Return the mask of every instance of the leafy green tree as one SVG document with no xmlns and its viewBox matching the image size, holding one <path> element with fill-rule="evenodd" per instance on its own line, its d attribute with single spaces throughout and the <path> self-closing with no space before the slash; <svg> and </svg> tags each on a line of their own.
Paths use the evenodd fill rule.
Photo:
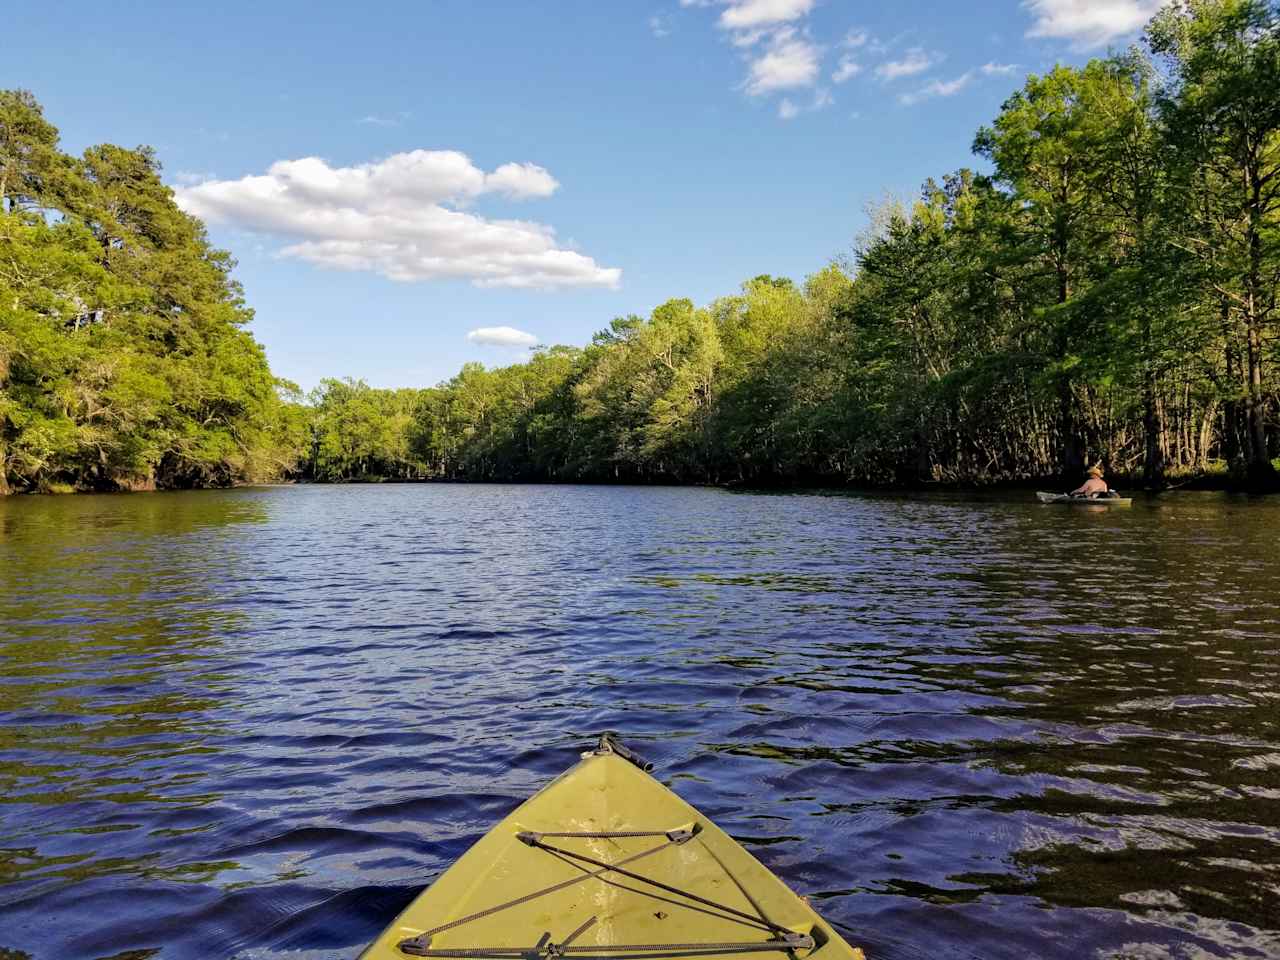
<svg viewBox="0 0 1280 960">
<path fill-rule="evenodd" d="M 697 475 L 697 467 L 705 458 L 705 426 L 714 396 L 717 368 L 724 354 L 715 323 L 708 311 L 696 309 L 690 300 L 676 299 L 657 307 L 647 322 L 633 318 L 615 322 L 609 333 L 601 336 L 586 357 L 588 367 L 575 386 L 575 395 L 587 424 L 589 473 L 626 477 L 656 477 L 684 480 Z"/>
<path fill-rule="evenodd" d="M 298 408 L 280 395 L 290 387 L 272 375 L 260 346 L 244 328 L 253 316 L 230 274 L 235 262 L 209 245 L 202 225 L 178 209 L 149 148 L 92 147 L 79 162 L 57 151 L 57 134 L 28 93 L 0 92 L 0 164 L 5 202 L 0 218 L 0 462 L 1 488 L 42 489 L 64 486 L 106 489 L 225 484 L 288 474 L 297 458 Z"/>
<path fill-rule="evenodd" d="M 1090 152 L 1086 129 L 1090 107 L 1082 95 L 1083 79 L 1081 72 L 1061 65 L 1044 76 L 1029 75 L 1022 90 L 1009 97 L 992 127 L 980 129 L 973 150 L 993 163 L 996 176 L 1021 202 L 1012 239 L 1012 253 L 1038 265 L 1047 288 L 1036 299 L 1052 332 L 1053 376 L 1059 401 L 1061 463 L 1067 474 L 1080 474 L 1085 464 L 1086 450 L 1082 438 L 1081 396 L 1074 374 L 1082 346 L 1091 331 L 1079 329 L 1080 313 L 1064 308 L 1082 288 L 1101 240 L 1089 169 Z"/>
<path fill-rule="evenodd" d="M 1268 439 L 1267 344 L 1277 317 L 1277 289 L 1280 285 L 1280 89 L 1280 11 L 1267 0 L 1181 0 L 1161 10 L 1149 28 L 1149 45 L 1163 61 L 1169 80 L 1160 104 L 1179 188 L 1186 200 L 1175 223 L 1178 246 L 1200 263 L 1204 283 L 1219 299 L 1229 342 L 1228 367 L 1242 376 L 1238 407 L 1248 448 L 1241 452 L 1249 475 L 1256 484 L 1272 486 L 1276 483 Z"/>
<path fill-rule="evenodd" d="M 411 427 L 420 404 L 419 390 L 379 390 L 371 387 L 362 380 L 325 379 L 311 394 L 309 423 L 310 445 L 307 469 L 313 478 L 328 482 L 379 479 L 413 479 L 422 476 L 426 469 L 412 443 Z"/>
<path fill-rule="evenodd" d="M 64 188 L 70 160 L 58 151 L 58 129 L 45 119 L 42 108 L 30 92 L 23 90 L 0 90 L 0 210 L 11 213 L 30 208 L 50 205 Z"/>
</svg>

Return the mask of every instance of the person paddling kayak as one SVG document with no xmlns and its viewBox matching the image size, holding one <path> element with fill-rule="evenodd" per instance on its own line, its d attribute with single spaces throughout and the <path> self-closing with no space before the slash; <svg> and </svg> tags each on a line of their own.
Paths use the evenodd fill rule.
<svg viewBox="0 0 1280 960">
<path fill-rule="evenodd" d="M 1103 477 L 1103 472 L 1099 466 L 1092 466 L 1087 472 L 1087 479 L 1082 485 L 1069 493 L 1070 496 L 1082 496 L 1091 497 L 1104 496 L 1109 492 L 1109 488 Z"/>
<path fill-rule="evenodd" d="M 1111 490 L 1103 478 L 1103 472 L 1099 465 L 1088 469 L 1086 481 L 1079 487 L 1067 493 L 1037 492 L 1037 498 L 1043 504 L 1073 504 L 1087 506 L 1129 506 L 1133 499 L 1121 495 L 1115 491 Z"/>
</svg>

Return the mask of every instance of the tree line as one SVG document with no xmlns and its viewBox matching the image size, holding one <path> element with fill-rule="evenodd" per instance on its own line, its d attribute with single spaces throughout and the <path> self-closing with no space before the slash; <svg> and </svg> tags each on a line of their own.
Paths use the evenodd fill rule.
<svg viewBox="0 0 1280 960">
<path fill-rule="evenodd" d="M 917 201 L 882 205 L 848 260 L 820 271 L 800 285 L 763 275 L 704 308 L 677 298 L 644 317 L 617 318 L 586 347 L 540 350 L 527 363 L 491 370 L 470 364 L 447 384 L 378 401 L 405 426 L 376 458 L 360 453 L 360 470 L 377 461 L 380 475 L 483 479 L 872 482 L 976 482 L 1079 474 L 1092 462 L 1155 486 L 1223 464 L 1254 486 L 1273 486 L 1280 439 L 1276 365 L 1276 301 L 1280 275 L 1280 26 L 1275 5 L 1251 0 L 1190 0 L 1167 7 L 1149 24 L 1142 45 L 1120 55 L 1029 77 L 973 142 L 989 173 L 960 170 L 926 183 Z M 315 408 L 326 424 L 342 403 L 378 394 L 359 384 L 330 382 L 320 389 Z M 318 453 L 321 474 L 351 476 L 349 464 Z"/>
<path fill-rule="evenodd" d="M 1280 241 L 1280 9 L 1270 0 L 1179 0 L 1156 14 L 1139 45 L 1122 54 L 1028 78 L 973 140 L 985 171 L 959 170 L 926 182 L 916 201 L 883 203 L 850 254 L 799 283 L 762 274 L 707 306 L 673 298 L 646 316 L 617 317 L 586 346 L 539 348 L 523 363 L 492 369 L 469 363 L 450 381 L 423 390 L 378 390 L 356 380 L 326 380 L 302 402 L 283 393 L 243 328 L 248 317 L 223 255 L 210 250 L 198 225 L 172 207 L 149 152 L 98 148 L 131 158 L 134 180 L 106 177 L 115 197 L 147 184 L 148 205 L 108 206 L 94 150 L 71 166 L 92 205 L 67 207 L 54 225 L 28 209 L 63 194 L 10 176 L 12 147 L 0 141 L 0 192 L 9 191 L 2 246 L 23 230 L 30 260 L 47 259 L 70 277 L 102 278 L 21 301 L 28 326 L 40 326 L 44 353 L 15 349 L 8 314 L 0 313 L 1 452 L 11 484 L 30 487 L 38 460 L 52 476 L 75 477 L 102 455 L 100 470 L 149 470 L 159 483 L 250 478 L 263 470 L 319 480 L 402 479 L 713 482 L 970 483 L 1079 474 L 1092 462 L 1159 488 L 1175 477 L 1223 469 L 1256 488 L 1275 488 L 1280 442 L 1280 381 L 1276 368 Z M 209 386 L 194 369 L 232 360 L 251 370 L 186 418 L 169 402 L 137 447 L 124 443 L 132 428 L 121 422 L 118 445 L 99 445 L 129 405 L 113 400 L 110 419 L 81 398 L 104 390 L 146 392 L 141 383 L 183 401 Z M 158 364 L 180 345 L 191 381 L 158 371 L 148 379 L 91 361 L 89 343 L 141 352 L 135 338 L 146 329 Z M 138 324 L 118 340 L 110 324 L 83 337 L 60 326 L 74 297 Z M 32 432 L 20 411 L 33 392 L 49 397 L 40 415 L 60 426 Z M 138 232 L 138 210 L 172 227 L 159 240 Z M 148 273 L 119 277 L 119 262 L 156 264 Z M 145 306 L 129 301 L 124 288 L 150 291 Z M 206 330 L 194 351 L 179 331 Z M 73 372 L 36 376 L 52 360 Z"/>
</svg>

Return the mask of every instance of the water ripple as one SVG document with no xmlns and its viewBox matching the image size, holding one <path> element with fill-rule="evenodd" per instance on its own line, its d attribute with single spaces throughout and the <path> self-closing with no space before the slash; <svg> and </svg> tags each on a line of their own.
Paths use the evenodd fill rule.
<svg viewBox="0 0 1280 960">
<path fill-rule="evenodd" d="M 720 823 L 877 959 L 1280 957 L 1280 503 L 1184 493 L 1119 511 L 1067 511 L 993 498 L 730 494 L 717 490 L 443 485 L 272 489 L 126 497 L 24 498 L 0 502 L 0 958 L 327 960 L 351 956 L 496 820 L 573 761 L 593 733 L 616 729 L 657 762 L 660 776 Z"/>
</svg>

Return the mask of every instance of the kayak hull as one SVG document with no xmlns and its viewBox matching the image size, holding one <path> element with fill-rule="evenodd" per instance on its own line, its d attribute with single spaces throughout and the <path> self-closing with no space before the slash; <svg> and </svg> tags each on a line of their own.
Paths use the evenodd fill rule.
<svg viewBox="0 0 1280 960">
<path fill-rule="evenodd" d="M 361 960 L 401 960 L 413 956 L 446 956 L 451 951 L 486 950 L 496 957 L 537 954 L 539 941 L 562 945 L 572 937 L 572 952 L 587 957 L 598 947 L 611 956 L 622 956 L 619 947 L 646 945 L 645 957 L 689 955 L 690 945 L 755 943 L 754 950 L 719 949 L 709 956 L 864 960 L 862 952 L 846 943 L 814 910 L 715 824 L 629 760 L 603 747 L 557 778 L 494 827 L 418 896 L 361 955 Z M 760 943 L 790 936 L 799 937 L 797 949 L 760 950 Z M 602 870 L 598 865 L 620 864 L 618 871 Z M 677 945 L 686 949 L 662 951 L 662 947 Z M 647 884 L 650 877 L 667 888 Z"/>
<path fill-rule="evenodd" d="M 1122 497 L 1103 497 L 1093 498 L 1046 492 L 1037 492 L 1037 497 L 1041 503 L 1064 504 L 1086 506 L 1128 506 L 1132 504 L 1132 498 Z"/>
</svg>

